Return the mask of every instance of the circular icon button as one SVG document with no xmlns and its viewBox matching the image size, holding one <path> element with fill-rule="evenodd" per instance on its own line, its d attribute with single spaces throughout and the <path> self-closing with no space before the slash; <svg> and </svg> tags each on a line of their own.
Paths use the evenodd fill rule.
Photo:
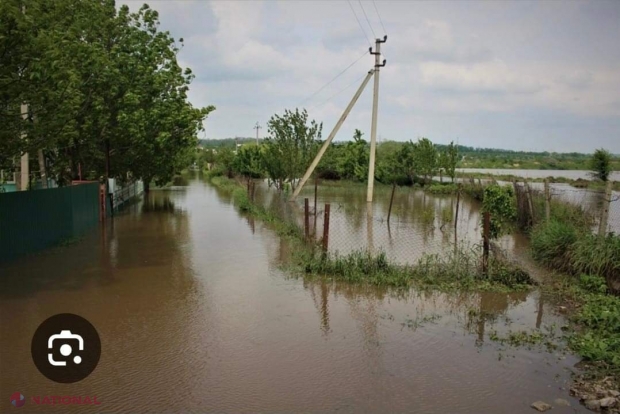
<svg viewBox="0 0 620 414">
<path fill-rule="evenodd" d="M 66 313 L 55 315 L 45 320 L 36 330 L 31 342 L 31 352 L 34 363 L 40 372 L 50 380 L 61 383 L 72 383 L 77 382 L 85 378 L 93 372 L 99 362 L 101 351 L 101 344 L 99 336 L 93 325 L 83 317 L 73 314 Z"/>
</svg>

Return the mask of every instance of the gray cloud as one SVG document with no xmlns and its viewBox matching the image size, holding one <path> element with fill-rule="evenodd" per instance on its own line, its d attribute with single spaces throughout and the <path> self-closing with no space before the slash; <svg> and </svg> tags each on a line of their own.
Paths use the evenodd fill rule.
<svg viewBox="0 0 620 414">
<path fill-rule="evenodd" d="M 616 1 L 578 2 L 422 2 L 376 1 L 390 38 L 383 48 L 389 66 L 382 68 L 378 133 L 383 139 L 408 140 L 424 135 L 440 143 L 458 139 L 461 144 L 534 150 L 589 151 L 602 146 L 620 154 L 620 47 L 620 4 Z M 329 132 L 367 70 L 372 67 L 372 57 L 366 56 L 313 98 L 306 99 L 368 49 L 368 43 L 346 2 L 245 2 L 163 1 L 152 4 L 160 13 L 163 28 L 186 40 L 179 57 L 182 63 L 192 68 L 197 77 L 189 96 L 196 105 L 214 104 L 218 107 L 205 124 L 208 137 L 251 135 L 256 120 L 264 124 L 273 113 L 302 103 Z M 366 90 L 336 139 L 350 139 L 355 128 L 370 130 L 371 87 Z M 384 35 L 371 1 L 361 1 L 377 36 Z M 369 37 L 373 36 L 359 4 L 351 1 Z M 132 8 L 142 3 L 129 1 Z"/>
</svg>

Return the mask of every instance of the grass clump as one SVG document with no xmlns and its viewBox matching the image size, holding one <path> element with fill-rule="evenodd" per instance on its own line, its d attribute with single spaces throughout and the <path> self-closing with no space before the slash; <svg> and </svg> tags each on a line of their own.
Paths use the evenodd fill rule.
<svg viewBox="0 0 620 414">
<path fill-rule="evenodd" d="M 446 195 L 450 194 L 454 194 L 457 192 L 458 188 L 457 184 L 451 183 L 447 183 L 443 184 L 439 183 L 434 183 L 424 187 L 424 191 L 425 191 L 431 194 L 435 194 L 439 195 L 446 194 Z"/>
<path fill-rule="evenodd" d="M 411 286 L 434 288 L 442 290 L 482 290 L 505 291 L 526 289 L 534 283 L 526 273 L 497 260 L 491 260 L 487 274 L 481 272 L 479 256 L 462 252 L 453 253 L 447 256 L 425 255 L 414 265 L 402 265 L 391 263 L 384 252 L 372 256 L 365 251 L 356 251 L 346 255 L 330 254 L 310 252 L 303 252 L 297 261 L 303 273 L 321 276 L 353 283 L 364 283 L 373 285 L 406 288 Z"/>
<path fill-rule="evenodd" d="M 572 247 L 577 240 L 579 236 L 578 230 L 573 225 L 563 222 L 555 220 L 551 220 L 535 226 L 531 233 L 531 249 L 533 258 L 544 265 L 555 269 L 567 271 L 570 269 L 570 252 Z"/>
<path fill-rule="evenodd" d="M 583 273 L 599 275 L 605 278 L 610 287 L 614 290 L 619 289 L 615 286 L 620 282 L 620 237 L 610 234 L 605 237 L 599 237 L 592 234 L 588 234 L 577 239 L 571 248 L 570 259 L 570 265 L 574 273 Z"/>
</svg>

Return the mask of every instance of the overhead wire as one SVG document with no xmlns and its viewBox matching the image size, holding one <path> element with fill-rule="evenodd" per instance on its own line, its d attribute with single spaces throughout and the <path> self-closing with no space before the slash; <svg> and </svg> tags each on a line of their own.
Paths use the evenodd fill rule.
<svg viewBox="0 0 620 414">
<path fill-rule="evenodd" d="M 375 2 L 375 0 L 372 0 L 373 4 L 374 7 L 378 17 L 379 17 L 379 20 L 382 27 L 385 35 L 387 35 L 387 31 L 386 30 L 379 12 Z"/>
<path fill-rule="evenodd" d="M 364 74 L 356 79 L 345 87 L 334 94 L 329 98 L 321 103 L 310 108 L 310 110 L 316 109 L 322 107 L 334 98 L 354 85 L 363 79 L 368 74 Z"/>
<path fill-rule="evenodd" d="M 361 23 L 350 1 L 351 0 L 347 0 L 348 3 L 359 25 L 359 26 L 363 33 L 365 37 L 368 42 L 369 46 L 372 47 L 372 45 L 368 36 Z"/>
<path fill-rule="evenodd" d="M 308 101 L 318 94 L 337 79 L 339 77 L 342 75 L 349 69 L 357 63 L 369 53 L 368 51 L 365 51 L 362 55 L 350 64 L 333 78 L 325 84 L 315 92 L 313 94 L 306 98 L 297 105 L 298 107 L 302 104 Z"/>
<path fill-rule="evenodd" d="M 374 39 L 378 38 L 377 37 L 372 26 L 368 17 L 362 4 L 361 0 L 358 0 L 359 3 L 365 17 L 373 35 Z"/>
</svg>

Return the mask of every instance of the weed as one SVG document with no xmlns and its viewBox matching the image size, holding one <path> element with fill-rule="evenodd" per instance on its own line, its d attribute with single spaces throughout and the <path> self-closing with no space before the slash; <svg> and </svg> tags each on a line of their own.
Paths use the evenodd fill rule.
<svg viewBox="0 0 620 414">
<path fill-rule="evenodd" d="M 531 251 L 534 259 L 547 266 L 555 269 L 569 271 L 570 269 L 570 251 L 573 245 L 577 240 L 579 235 L 578 230 L 572 225 L 564 222 L 553 220 L 536 225 L 531 233 Z"/>
</svg>

